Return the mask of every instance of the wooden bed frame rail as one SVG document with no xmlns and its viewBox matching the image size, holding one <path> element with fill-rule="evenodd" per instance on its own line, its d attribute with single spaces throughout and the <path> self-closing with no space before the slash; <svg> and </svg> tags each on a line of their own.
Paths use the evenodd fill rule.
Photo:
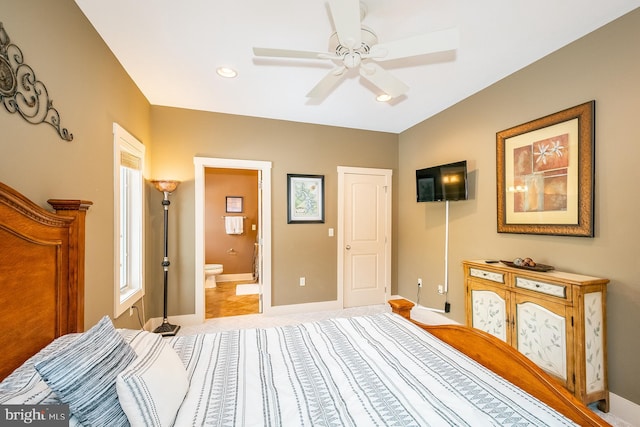
<svg viewBox="0 0 640 427">
<path fill-rule="evenodd" d="M 517 386 L 529 393 L 575 422 L 582 426 L 611 426 L 576 398 L 555 379 L 545 372 L 524 355 L 492 335 L 480 330 L 460 325 L 426 325 L 411 319 L 410 314 L 414 303 L 404 299 L 389 300 L 393 312 L 402 316 L 440 339 Z"/>
</svg>

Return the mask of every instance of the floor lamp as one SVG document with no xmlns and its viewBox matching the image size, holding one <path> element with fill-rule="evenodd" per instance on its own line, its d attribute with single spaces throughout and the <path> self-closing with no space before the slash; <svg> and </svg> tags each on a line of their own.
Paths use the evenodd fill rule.
<svg viewBox="0 0 640 427">
<path fill-rule="evenodd" d="M 163 318 L 163 323 L 154 330 L 154 333 L 157 333 L 163 336 L 175 336 L 181 326 L 177 325 L 173 325 L 168 322 L 167 306 L 168 294 L 168 272 L 170 263 L 168 256 L 168 213 L 170 202 L 168 198 L 171 193 L 175 190 L 180 182 L 171 180 L 156 180 L 152 182 L 157 190 L 163 193 L 163 198 L 162 202 L 164 213 L 164 255 L 162 263 L 164 274 L 164 295 Z"/>
</svg>

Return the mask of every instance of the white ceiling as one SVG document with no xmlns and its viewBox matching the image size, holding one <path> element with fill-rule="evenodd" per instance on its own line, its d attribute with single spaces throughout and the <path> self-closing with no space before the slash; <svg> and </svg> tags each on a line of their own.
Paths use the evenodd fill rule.
<svg viewBox="0 0 640 427">
<path fill-rule="evenodd" d="M 460 46 L 456 51 L 382 63 L 383 67 L 411 87 L 407 94 L 386 104 L 377 102 L 373 90 L 354 73 L 346 79 L 322 102 L 312 102 L 305 96 L 333 67 L 332 61 L 254 58 L 252 47 L 326 51 L 333 26 L 326 0 L 75 0 L 89 20 L 151 104 L 232 114 L 388 132 L 399 133 L 626 13 L 640 6 L 639 0 L 364 0 L 368 12 L 362 23 L 374 30 L 381 43 L 451 27 L 459 28 Z M 215 71 L 220 65 L 238 69 L 239 76 L 232 80 L 219 77 Z"/>
</svg>

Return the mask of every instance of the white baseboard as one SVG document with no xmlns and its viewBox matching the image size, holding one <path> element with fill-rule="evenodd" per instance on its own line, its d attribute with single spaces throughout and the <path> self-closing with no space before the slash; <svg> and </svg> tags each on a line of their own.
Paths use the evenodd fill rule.
<svg viewBox="0 0 640 427">
<path fill-rule="evenodd" d="M 424 306 L 416 304 L 414 301 L 408 300 L 415 304 L 411 311 L 411 317 L 412 319 L 422 323 L 432 325 L 455 324 L 460 324 L 444 315 L 444 310 Z M 390 299 L 407 299 L 398 295 L 390 297 Z"/>
<path fill-rule="evenodd" d="M 318 311 L 339 310 L 343 308 L 341 304 L 337 301 L 325 301 L 323 302 L 307 303 L 276 306 L 268 307 L 264 307 L 264 315 L 269 316 L 287 315 Z"/>
<path fill-rule="evenodd" d="M 336 301 L 327 301 L 323 302 L 309 303 L 287 305 L 267 307 L 264 307 L 263 315 L 268 316 L 275 316 L 297 314 L 310 312 L 336 310 L 342 309 L 342 306 Z M 199 320 L 194 313 L 187 315 L 169 316 L 168 320 L 171 324 L 187 326 L 203 324 L 200 318 Z M 148 319 L 145 325 L 145 330 L 152 331 L 162 323 L 162 317 Z"/>
<path fill-rule="evenodd" d="M 634 420 L 640 420 L 640 405 L 637 404 L 615 394 L 610 393 L 610 414 L 625 421 L 631 425 L 636 425 Z"/>
<path fill-rule="evenodd" d="M 459 323 L 441 314 L 442 310 L 434 309 L 428 307 L 420 306 L 414 306 L 411 311 L 411 317 L 412 319 L 425 324 L 434 325 L 459 324 Z"/>
<path fill-rule="evenodd" d="M 251 273 L 239 273 L 237 274 L 221 274 L 216 276 L 216 282 L 242 281 L 246 281 L 253 280 L 253 274 Z"/>
<path fill-rule="evenodd" d="M 198 325 L 202 324 L 201 318 L 199 320 L 194 313 L 189 315 L 168 316 L 168 322 L 175 325 L 186 326 Z M 145 323 L 144 328 L 147 331 L 153 331 L 162 324 L 162 320 L 161 316 L 156 318 L 151 318 Z"/>
<path fill-rule="evenodd" d="M 275 306 L 268 308 L 265 307 L 263 314 L 265 316 L 283 316 L 303 313 L 324 311 L 337 310 L 343 309 L 338 305 L 337 301 L 297 304 L 279 306 Z M 189 315 L 169 316 L 168 320 L 170 324 L 185 326 L 199 325 L 203 323 L 196 317 L 194 313 Z M 146 331 L 153 331 L 163 322 L 161 317 L 148 319 L 144 327 Z"/>
</svg>

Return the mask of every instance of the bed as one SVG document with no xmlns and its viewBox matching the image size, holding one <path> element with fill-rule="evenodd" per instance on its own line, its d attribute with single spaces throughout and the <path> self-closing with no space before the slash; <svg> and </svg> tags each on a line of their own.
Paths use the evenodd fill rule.
<svg viewBox="0 0 640 427">
<path fill-rule="evenodd" d="M 116 330 L 107 316 L 84 332 L 83 318 L 84 246 L 84 220 L 90 201 L 50 200 L 57 213 L 42 209 L 12 189 L 0 183 L 0 301 L 2 308 L 0 326 L 9 336 L 4 339 L 17 345 L 0 353 L 0 404 L 69 404 L 72 414 L 71 425 L 275 425 L 594 425 L 609 425 L 523 356 L 486 333 L 459 326 L 425 326 L 409 320 L 410 302 L 403 300 L 390 301 L 394 312 L 265 329 L 252 329 L 166 338 L 146 331 Z"/>
</svg>

